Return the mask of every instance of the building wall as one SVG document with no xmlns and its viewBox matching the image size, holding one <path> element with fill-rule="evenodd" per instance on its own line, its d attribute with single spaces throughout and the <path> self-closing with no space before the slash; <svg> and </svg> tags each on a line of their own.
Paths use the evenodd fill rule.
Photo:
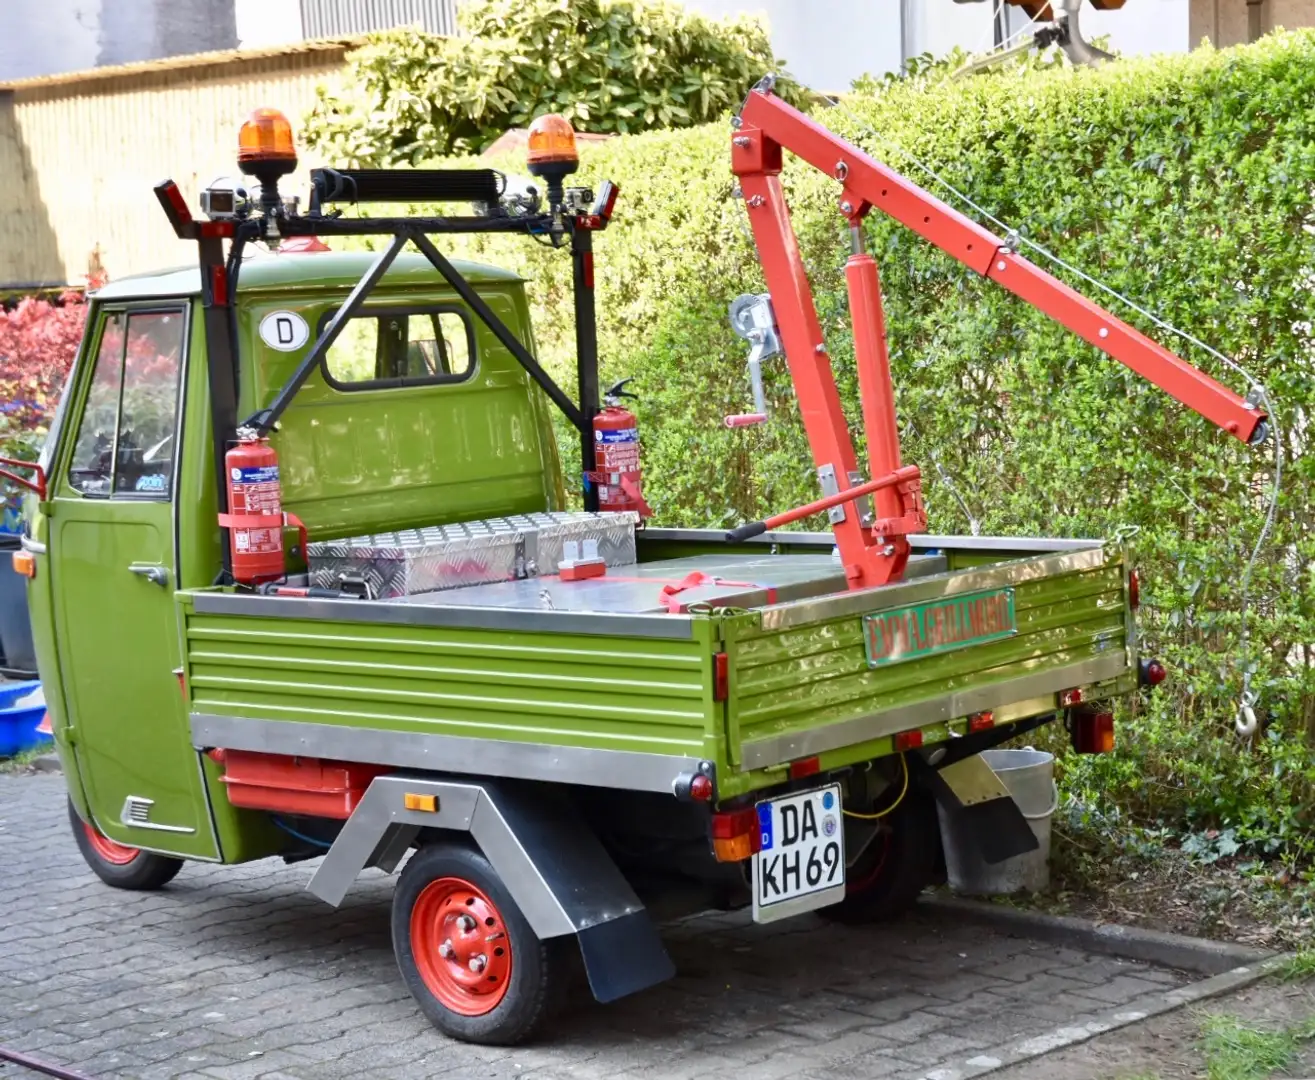
<svg viewBox="0 0 1315 1080">
<path fill-rule="evenodd" d="M 898 69 L 901 63 L 900 8 L 911 0 L 684 0 L 687 7 L 713 17 L 756 14 L 767 18 L 775 53 L 785 61 L 787 70 L 803 83 L 821 90 L 844 91 L 858 75 Z"/>
<path fill-rule="evenodd" d="M 218 54 L 202 60 L 166 61 L 74 77 L 32 80 L 0 94 L 0 175 L 22 177 L 18 185 L 0 185 L 0 283 L 83 283 L 91 265 L 98 261 L 112 278 L 190 261 L 195 253 L 173 235 L 151 189 L 166 176 L 175 180 L 195 209 L 200 188 L 223 176 L 234 176 L 237 130 L 253 107 L 270 106 L 283 110 L 297 128 L 316 100 L 316 86 L 339 81 L 347 42 L 318 43 L 272 54 Z M 286 193 L 307 194 L 307 168 L 324 163 L 303 151 L 300 171 L 283 184 Z"/>
<path fill-rule="evenodd" d="M 1204 39 L 1208 39 L 1217 47 L 1224 47 L 1248 41 L 1249 15 L 1245 0 L 1190 0 L 1189 40 L 1193 48 Z M 1315 0 L 1266 0 L 1261 6 L 1262 32 L 1268 32 L 1276 28 L 1293 29 L 1315 25 Z"/>
<path fill-rule="evenodd" d="M 789 71 L 810 87 L 832 91 L 845 90 L 858 76 L 899 70 L 905 58 L 929 53 L 938 58 L 957 48 L 970 52 L 988 51 L 994 44 L 993 13 L 997 0 L 958 2 L 954 0 L 685 0 L 689 6 L 713 17 L 749 13 L 767 17 L 775 50 L 785 61 Z M 1185 51 L 1189 46 L 1188 7 L 1199 0 L 1129 0 L 1122 10 L 1097 12 L 1088 5 L 1081 12 L 1084 36 L 1108 36 L 1114 48 L 1126 55 L 1168 51 Z M 1029 21 L 1019 8 L 1005 6 L 1005 35 L 1023 30 Z M 1315 4 L 1315 0 L 1270 0 L 1273 2 Z"/>
<path fill-rule="evenodd" d="M 0 0 L 0 82 L 186 54 L 234 48 L 237 43 L 233 0 Z"/>
<path fill-rule="evenodd" d="M 402 26 L 418 26 L 429 32 L 451 35 L 456 33 L 456 0 L 299 0 L 304 34 L 309 38 L 363 34 L 370 31 Z"/>
</svg>

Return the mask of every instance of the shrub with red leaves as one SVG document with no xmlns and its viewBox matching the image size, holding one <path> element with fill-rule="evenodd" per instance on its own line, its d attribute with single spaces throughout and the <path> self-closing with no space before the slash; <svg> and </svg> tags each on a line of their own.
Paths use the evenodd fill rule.
<svg viewBox="0 0 1315 1080">
<path fill-rule="evenodd" d="M 69 291 L 58 305 L 42 299 L 24 298 L 12 311 L 0 312 L 0 410 L 9 422 L 8 431 L 18 430 L 28 432 L 43 430 L 56 404 L 77 350 L 86 316 L 86 305 L 80 293 Z"/>
<path fill-rule="evenodd" d="M 12 311 L 0 310 L 0 456 L 31 461 L 38 455 L 78 347 L 86 317 L 86 304 L 82 294 L 71 290 L 56 303 L 32 297 L 23 299 Z M 0 533 L 18 530 L 23 489 L 5 480 L 0 483 Z"/>
</svg>

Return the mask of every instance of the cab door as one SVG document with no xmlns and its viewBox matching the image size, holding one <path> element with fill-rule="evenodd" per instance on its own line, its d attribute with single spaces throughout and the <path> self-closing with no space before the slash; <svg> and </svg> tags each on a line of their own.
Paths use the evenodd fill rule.
<svg viewBox="0 0 1315 1080">
<path fill-rule="evenodd" d="M 48 536 L 56 631 L 71 740 L 95 825 L 109 838 L 134 847 L 204 858 L 218 855 L 198 754 L 192 747 L 186 712 L 175 670 L 181 666 L 178 621 L 173 600 L 176 579 L 175 450 L 181 443 L 179 396 L 190 320 L 187 302 L 100 309 L 95 346 L 74 394 L 55 476 Z"/>
</svg>

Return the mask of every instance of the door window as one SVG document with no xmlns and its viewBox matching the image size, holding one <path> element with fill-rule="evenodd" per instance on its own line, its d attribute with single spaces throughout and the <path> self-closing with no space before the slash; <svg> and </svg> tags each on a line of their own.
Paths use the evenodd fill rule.
<svg viewBox="0 0 1315 1080">
<path fill-rule="evenodd" d="M 168 499 L 172 489 L 179 383 L 185 339 L 185 312 L 181 310 L 107 313 L 102 323 L 101 336 L 68 476 L 70 486 L 85 496 Z"/>
</svg>

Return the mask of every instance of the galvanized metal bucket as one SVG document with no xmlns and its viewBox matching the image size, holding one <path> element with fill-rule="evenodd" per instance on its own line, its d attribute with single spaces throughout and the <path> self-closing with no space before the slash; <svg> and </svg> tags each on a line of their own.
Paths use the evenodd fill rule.
<svg viewBox="0 0 1315 1080">
<path fill-rule="evenodd" d="M 1053 776 L 1054 756 L 1047 752 L 1026 748 L 986 750 L 981 756 L 1005 785 L 1037 838 L 1039 848 L 992 865 L 985 862 L 976 848 L 943 811 L 939 811 L 949 885 L 954 892 L 971 895 L 1003 895 L 1044 890 L 1049 882 L 1049 860 L 1052 816 L 1058 807 L 1059 795 Z"/>
</svg>

